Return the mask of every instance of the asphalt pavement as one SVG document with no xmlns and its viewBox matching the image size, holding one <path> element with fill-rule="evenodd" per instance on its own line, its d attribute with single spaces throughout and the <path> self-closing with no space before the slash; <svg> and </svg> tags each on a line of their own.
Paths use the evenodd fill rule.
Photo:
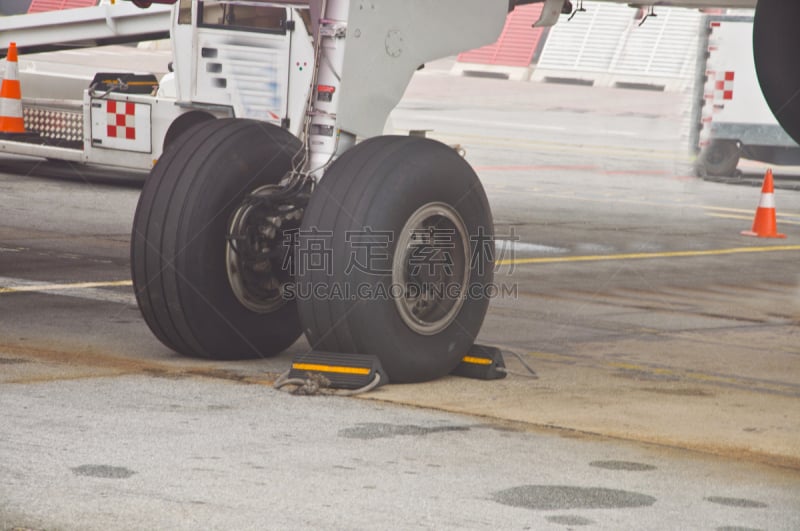
<svg viewBox="0 0 800 531">
<path fill-rule="evenodd" d="M 778 225 L 786 240 L 746 238 L 760 190 L 694 178 L 684 139 L 683 95 L 453 77 L 433 67 L 418 74 L 391 120 L 395 130 L 429 129 L 432 137 L 463 149 L 487 189 L 501 241 L 497 279 L 516 291 L 493 301 L 479 340 L 505 348 L 511 376 L 502 381 L 480 382 L 453 377 L 418 385 L 389 385 L 358 399 L 289 396 L 271 389 L 271 383 L 307 345 L 302 339 L 280 357 L 246 362 L 212 362 L 182 358 L 158 343 L 141 320 L 131 288 L 127 245 L 139 190 L 80 178 L 86 168 L 71 166 L 63 172 L 43 161 L 0 162 L 0 529 L 394 528 L 557 529 L 800 529 L 800 191 L 777 190 Z M 539 379 L 528 378 L 514 352 L 534 367 Z M 44 164 L 50 178 L 37 176 Z"/>
<path fill-rule="evenodd" d="M 356 399 L 290 396 L 263 386 L 217 379 L 150 374 L 56 381 L 31 385 L 5 385 L 0 396 L 4 425 L 14 427 L 0 442 L 0 527 L 57 530 L 162 529 L 648 529 L 797 529 L 800 524 L 797 475 L 793 472 L 677 451 L 493 421 Z"/>
</svg>

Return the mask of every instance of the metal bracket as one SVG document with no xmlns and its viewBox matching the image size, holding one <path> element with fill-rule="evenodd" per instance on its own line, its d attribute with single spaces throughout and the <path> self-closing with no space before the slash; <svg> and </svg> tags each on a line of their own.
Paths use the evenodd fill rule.
<svg viewBox="0 0 800 531">
<path fill-rule="evenodd" d="M 545 4 L 543 8 L 539 19 L 531 26 L 535 28 L 553 26 L 558 20 L 560 16 L 564 11 L 564 8 L 566 4 L 566 0 L 545 0 Z"/>
<path fill-rule="evenodd" d="M 322 37 L 341 39 L 339 38 L 346 38 L 347 34 L 347 24 L 321 24 L 319 32 Z"/>
</svg>

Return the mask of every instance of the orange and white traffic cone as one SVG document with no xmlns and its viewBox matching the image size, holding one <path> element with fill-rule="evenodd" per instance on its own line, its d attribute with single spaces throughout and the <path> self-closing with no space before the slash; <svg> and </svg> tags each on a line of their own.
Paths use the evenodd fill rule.
<svg viewBox="0 0 800 531">
<path fill-rule="evenodd" d="M 20 83 L 18 77 L 18 63 L 16 43 L 12 41 L 9 46 L 6 61 L 5 75 L 0 88 L 0 135 L 7 137 L 16 134 L 25 134 L 25 131 L 21 98 L 21 92 Z"/>
<path fill-rule="evenodd" d="M 742 235 L 766 238 L 786 238 L 785 234 L 777 233 L 776 211 L 774 195 L 774 187 L 772 171 L 770 168 L 766 173 L 763 183 L 760 201 L 755 216 L 751 231 L 741 231 Z"/>
</svg>

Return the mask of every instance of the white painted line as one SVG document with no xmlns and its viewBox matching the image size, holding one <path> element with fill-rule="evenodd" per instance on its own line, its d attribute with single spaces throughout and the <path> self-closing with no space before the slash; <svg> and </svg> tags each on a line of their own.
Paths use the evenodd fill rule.
<svg viewBox="0 0 800 531">
<path fill-rule="evenodd" d="M 526 130 L 566 131 L 568 129 L 563 126 L 552 126 L 536 124 L 526 124 L 515 122 L 493 121 L 477 119 L 461 118 L 439 116 L 428 114 L 419 115 L 415 114 L 411 116 L 405 118 L 417 121 L 428 121 L 446 123 L 472 125 L 483 128 L 491 127 L 511 129 Z"/>
<path fill-rule="evenodd" d="M 593 130 L 583 130 L 575 129 L 574 131 L 577 133 L 581 133 L 595 135 L 607 135 L 616 136 L 635 137 L 641 134 L 636 132 L 631 131 L 617 130 L 607 130 L 603 129 Z"/>
<path fill-rule="evenodd" d="M 0 296 L 9 294 L 30 293 L 39 293 L 64 296 L 136 306 L 135 297 L 133 293 L 118 292 L 99 288 L 108 287 L 128 287 L 132 285 L 131 281 L 95 282 L 65 283 L 55 283 L 7 277 L 0 277 Z"/>
<path fill-rule="evenodd" d="M 496 253 L 499 258 L 506 253 L 522 252 L 529 253 L 559 254 L 568 253 L 569 249 L 550 246 L 511 240 L 498 239 L 496 242 Z"/>
<path fill-rule="evenodd" d="M 614 136 L 637 137 L 640 133 L 634 131 L 602 129 L 587 129 L 569 128 L 565 126 L 556 126 L 503 121 L 485 120 L 474 118 L 462 118 L 441 116 L 429 114 L 409 116 L 405 117 L 397 116 L 400 120 L 405 119 L 412 120 L 424 120 L 434 122 L 458 124 L 471 125 L 484 128 L 486 127 L 521 130 L 568 131 L 577 134 L 582 134 L 602 136 Z M 394 112 L 414 112 L 410 110 L 401 109 Z"/>
</svg>

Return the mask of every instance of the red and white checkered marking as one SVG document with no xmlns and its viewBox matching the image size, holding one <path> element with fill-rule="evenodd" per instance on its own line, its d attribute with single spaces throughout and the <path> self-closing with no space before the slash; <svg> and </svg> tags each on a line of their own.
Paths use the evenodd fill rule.
<svg viewBox="0 0 800 531">
<path fill-rule="evenodd" d="M 714 90 L 714 100 L 733 100 L 733 95 L 735 72 L 731 71 L 725 71 L 723 72 L 717 72 L 715 77 Z"/>
<path fill-rule="evenodd" d="M 110 138 L 117 138 L 131 140 L 136 140 L 136 135 L 135 104 L 130 102 L 119 102 L 111 100 L 107 100 L 107 105 L 106 109 L 107 113 L 107 136 Z"/>
</svg>

